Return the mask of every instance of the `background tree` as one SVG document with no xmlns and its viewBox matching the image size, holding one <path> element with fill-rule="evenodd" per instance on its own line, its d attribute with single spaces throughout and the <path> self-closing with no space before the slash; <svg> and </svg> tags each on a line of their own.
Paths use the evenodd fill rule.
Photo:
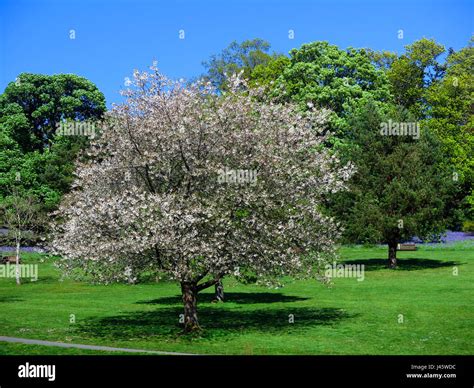
<svg viewBox="0 0 474 388">
<path fill-rule="evenodd" d="M 22 152 L 17 142 L 10 137 L 7 132 L 0 128 L 0 205 L 3 210 L 0 214 L 0 224 L 6 226 L 10 225 L 12 220 L 7 218 L 8 210 L 8 206 L 12 212 L 16 211 L 13 207 L 17 200 L 18 194 L 22 198 L 32 198 L 35 202 L 39 202 L 41 206 L 35 214 L 38 221 L 45 221 L 44 215 L 50 211 L 54 210 L 59 203 L 62 192 L 56 189 L 54 182 L 51 186 L 43 176 L 45 170 L 50 163 L 51 155 L 49 151 L 41 153 L 37 151 L 26 153 Z M 5 235 L 1 235 L 0 243 L 8 245 L 15 242 L 16 239 L 14 234 L 10 233 Z M 22 236 L 23 240 L 29 244 L 38 244 L 38 235 L 29 234 Z M 35 231 L 41 234 L 44 230 L 46 222 L 42 226 L 37 223 Z M 61 169 L 66 167 L 58 163 L 56 168 Z M 60 181 L 56 181 L 57 186 Z"/>
<path fill-rule="evenodd" d="M 387 72 L 396 103 L 408 109 L 417 120 L 421 120 L 422 126 L 429 129 L 435 133 L 442 144 L 445 155 L 443 163 L 457 176 L 459 189 L 454 191 L 448 201 L 450 205 L 446 207 L 450 228 L 459 230 L 464 220 L 473 218 L 473 161 L 472 156 L 474 147 L 472 114 L 473 88 L 473 56 L 472 39 L 468 46 L 456 53 L 450 49 L 445 63 L 440 62 L 440 57 L 446 52 L 444 46 L 431 39 L 423 38 L 406 47 L 406 52 L 394 61 Z"/>
<path fill-rule="evenodd" d="M 440 144 L 428 130 L 421 131 L 419 140 L 409 136 L 385 136 L 381 134 L 381 123 L 394 122 L 413 122 L 413 117 L 409 113 L 394 106 L 368 100 L 362 102 L 351 114 L 351 147 L 347 148 L 345 157 L 353 161 L 357 169 L 349 184 L 350 191 L 338 194 L 332 198 L 331 207 L 342 220 L 345 226 L 345 238 L 351 242 L 355 241 L 365 243 L 388 243 L 388 267 L 393 268 L 397 266 L 396 256 L 397 244 L 408 240 L 415 236 L 424 239 L 430 239 L 437 236 L 445 230 L 444 209 L 449 191 L 454 183 L 450 172 L 443 168 L 443 154 Z"/>
<path fill-rule="evenodd" d="M 308 105 L 323 108 L 327 108 L 334 112 L 331 121 L 331 129 L 343 136 L 342 132 L 347 129 L 347 112 L 352 103 L 363 97 L 371 97 L 376 100 L 383 101 L 390 101 L 389 83 L 384 71 L 376 67 L 372 61 L 370 53 L 363 49 L 350 48 L 343 50 L 326 42 L 320 41 L 302 45 L 300 48 L 291 50 L 289 63 L 276 80 L 271 95 L 282 101 L 297 103 L 302 110 L 308 109 Z"/>
<path fill-rule="evenodd" d="M 369 49 L 352 49 L 342 50 L 325 42 L 312 42 L 290 52 L 291 58 L 281 57 L 256 67 L 251 74 L 251 85 L 264 85 L 269 93 L 280 100 L 297 102 L 302 111 L 313 105 L 330 108 L 336 113 L 331 118 L 329 128 L 338 135 L 331 140 L 336 149 L 344 153 L 351 143 L 351 113 L 361 101 L 372 99 L 380 102 L 397 104 L 409 111 L 413 119 L 436 134 L 443 145 L 444 165 L 459 177 L 458 186 L 447 200 L 446 210 L 450 228 L 459 230 L 464 220 L 472 219 L 473 200 L 472 191 L 473 164 L 472 115 L 472 43 L 457 54 L 452 49 L 445 64 L 439 60 L 446 49 L 432 39 L 423 38 L 406 47 L 406 52 L 399 56 L 388 51 L 379 52 Z"/>
<path fill-rule="evenodd" d="M 257 65 L 251 72 L 249 78 L 249 85 L 252 87 L 258 87 L 263 86 L 270 90 L 274 87 L 273 86 L 277 80 L 283 73 L 290 64 L 290 59 L 283 55 L 279 55 L 269 60 L 268 62 Z"/>
<path fill-rule="evenodd" d="M 386 71 L 390 69 L 395 60 L 397 60 L 398 56 L 396 53 L 388 51 L 381 51 L 373 50 L 369 48 L 364 49 L 371 60 L 371 62 L 378 68 Z"/>
<path fill-rule="evenodd" d="M 262 39 L 257 38 L 250 40 L 246 40 L 241 43 L 234 41 L 220 53 L 216 55 L 212 55 L 208 61 L 203 62 L 203 66 L 207 69 L 207 73 L 202 77 L 206 80 L 211 82 L 218 90 L 226 90 L 226 73 L 229 77 L 233 74 L 237 74 L 243 71 L 243 77 L 249 79 L 252 70 L 258 66 L 263 65 L 268 63 L 278 55 L 274 54 L 272 55 L 268 53 L 270 49 L 270 44 Z"/>
<path fill-rule="evenodd" d="M 8 199 L 8 201 L 4 202 L 0 208 L 0 211 L 4 213 L 6 224 L 9 229 L 9 233 L 14 236 L 15 245 L 16 267 L 15 272 L 17 285 L 21 285 L 20 262 L 20 252 L 21 246 L 24 236 L 30 232 L 34 228 L 38 221 L 38 205 L 36 199 L 31 196 L 26 196 L 18 190 L 18 188 L 14 187 L 12 195 Z"/>
<path fill-rule="evenodd" d="M 470 39 L 469 45 L 457 52 L 451 50 L 446 62 L 446 70 L 444 77 L 432 83 L 426 91 L 426 100 L 428 105 L 426 118 L 423 123 L 436 133 L 443 145 L 443 149 L 447 156 L 445 163 L 447 167 L 451 169 L 461 189 L 452 197 L 450 226 L 455 229 L 461 228 L 463 221 L 474 219 L 474 196 L 473 192 L 474 178 L 474 117 L 473 113 L 474 99 L 474 38 Z"/>
<path fill-rule="evenodd" d="M 320 204 L 324 195 L 341 190 L 352 171 L 351 165 L 341 167 L 336 157 L 322 146 L 325 139 L 321 131 L 327 116 L 326 112 L 310 111 L 303 115 L 295 111 L 295 106 L 261 102 L 258 89 L 243 93 L 246 87 L 238 77 L 228 80 L 229 90 L 220 97 L 211 85 L 194 84 L 186 88 L 168 80 L 153 68 L 152 74 L 135 72 L 136 89 L 127 92 L 128 101 L 113 112 L 114 125 L 105 129 L 101 138 L 93 143 L 89 162 L 79 165 L 76 189 L 66 196 L 58 214 L 64 222 L 57 225 L 56 236 L 53 242 L 56 252 L 65 258 L 64 269 L 81 267 L 88 273 L 95 272 L 102 281 L 123 280 L 130 271 L 164 271 L 180 283 L 184 307 L 185 331 L 193 331 L 199 328 L 197 316 L 197 293 L 212 286 L 226 275 L 240 276 L 240 271 L 252 271 L 261 283 L 276 281 L 281 275 L 317 276 L 323 280 L 324 264 L 334 257 L 334 240 L 338 235 L 338 228 L 333 219 L 322 214 Z M 222 171 L 226 169 L 257 172 L 257 179 L 251 182 L 238 182 L 230 175 L 222 182 Z"/>
<path fill-rule="evenodd" d="M 36 150 L 42 151 L 49 146 L 49 142 L 53 139 L 57 124 L 66 119 L 78 121 L 97 120 L 102 117 L 106 109 L 104 96 L 95 85 L 85 78 L 70 74 L 49 75 L 21 73 L 14 82 L 9 83 L 4 92 L 0 97 L 0 123 L 20 146 L 23 152 L 28 152 Z"/>
<path fill-rule="evenodd" d="M 62 194 L 68 191 L 73 178 L 74 162 L 80 151 L 86 148 L 90 142 L 83 136 L 56 136 L 57 124 L 68 119 L 78 121 L 101 119 L 105 111 L 105 98 L 96 86 L 86 79 L 75 75 L 65 74 L 51 76 L 24 73 L 19 75 L 15 82 L 11 82 L 0 97 L 0 203 L 12 203 L 10 188 L 14 185 L 28 197 L 34 197 L 41 205 L 42 216 L 55 209 L 59 203 Z M 21 182 L 16 181 L 17 172 L 21 177 Z M 0 218 L 0 224 L 6 224 L 6 219 Z M 43 232 L 47 225 L 43 225 Z"/>
<path fill-rule="evenodd" d="M 390 82 L 392 94 L 394 95 L 395 103 L 406 108 L 418 119 L 424 118 L 426 114 L 426 107 L 425 92 L 428 87 L 442 77 L 444 73 L 445 67 L 438 62 L 438 57 L 445 52 L 445 48 L 431 39 L 423 38 L 406 47 L 406 53 L 394 60 L 387 73 Z"/>
</svg>

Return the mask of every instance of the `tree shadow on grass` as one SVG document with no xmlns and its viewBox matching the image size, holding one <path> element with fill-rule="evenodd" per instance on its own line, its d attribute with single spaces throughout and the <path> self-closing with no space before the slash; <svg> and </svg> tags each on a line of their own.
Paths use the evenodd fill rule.
<svg viewBox="0 0 474 388">
<path fill-rule="evenodd" d="M 25 300 L 20 298 L 19 298 L 15 296 L 4 296 L 0 297 L 0 303 L 9 303 L 18 302 L 22 302 Z"/>
<path fill-rule="evenodd" d="M 46 276 L 42 276 L 40 274 L 36 280 L 32 280 L 31 278 L 27 278 L 27 277 L 22 278 L 22 284 L 26 284 L 45 283 L 51 283 L 49 284 L 57 283 L 58 281 L 58 279 L 56 277 L 48 275 Z"/>
<path fill-rule="evenodd" d="M 293 302 L 304 301 L 310 299 L 303 297 L 286 295 L 278 293 L 260 292 L 253 293 L 231 292 L 225 292 L 225 302 L 229 303 L 246 304 L 258 304 L 262 303 L 266 304 L 271 303 Z M 175 295 L 177 296 L 166 297 L 145 301 L 141 301 L 135 302 L 139 304 L 174 305 L 182 305 L 182 299 L 181 295 Z M 210 303 L 215 299 L 215 295 L 212 293 L 199 293 L 198 298 L 198 302 L 201 304 Z"/>
<path fill-rule="evenodd" d="M 445 261 L 421 258 L 397 258 L 398 265 L 397 269 L 410 271 L 414 270 L 433 269 L 439 268 L 456 266 L 461 264 L 460 262 L 450 261 Z M 368 259 L 362 259 L 341 261 L 339 264 L 364 265 L 364 271 L 371 271 L 383 269 L 387 269 L 387 259 L 373 258 Z"/>
<path fill-rule="evenodd" d="M 241 333 L 293 333 L 303 331 L 315 326 L 335 324 L 342 320 L 354 317 L 341 309 L 333 308 L 311 308 L 301 307 L 273 309 L 249 310 L 243 310 L 238 308 L 230 309 L 222 305 L 198 307 L 198 313 L 200 324 L 204 330 L 199 334 L 199 338 L 224 340 Z M 152 337 L 161 337 L 168 340 L 187 339 L 196 338 L 183 335 L 179 319 L 183 311 L 182 307 L 166 307 L 153 311 L 133 312 L 122 315 L 88 320 L 76 327 L 77 334 L 92 337 L 116 340 L 148 339 Z M 294 323 L 290 323 L 291 318 L 295 319 Z"/>
</svg>

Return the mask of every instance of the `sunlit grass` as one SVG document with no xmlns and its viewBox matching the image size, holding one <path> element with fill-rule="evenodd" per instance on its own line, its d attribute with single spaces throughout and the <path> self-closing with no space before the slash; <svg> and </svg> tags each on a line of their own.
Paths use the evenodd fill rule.
<svg viewBox="0 0 474 388">
<path fill-rule="evenodd" d="M 59 275 L 51 260 L 39 261 L 46 256 L 38 254 L 25 254 L 24 262 L 39 264 L 39 278 L 37 282 L 24 281 L 21 286 L 16 286 L 14 278 L 0 279 L 0 335 L 95 345 L 206 354 L 472 354 L 474 339 L 474 250 L 469 244 L 444 244 L 442 248 L 425 247 L 413 252 L 399 252 L 399 270 L 384 269 L 386 249 L 382 247 L 342 247 L 340 256 L 343 262 L 365 265 L 365 280 L 360 282 L 353 278 L 335 278 L 331 286 L 327 287 L 313 280 L 299 281 L 290 280 L 279 290 L 239 284 L 233 279 L 225 280 L 226 303 L 212 304 L 212 288 L 200 295 L 198 307 L 203 334 L 191 337 L 182 335 L 178 320 L 182 310 L 178 284 L 168 282 L 133 285 L 93 285 L 69 280 L 59 281 Z M 8 344 L 0 342 L 0 354 L 89 354 L 102 352 L 85 351 L 29 345 Z"/>
</svg>

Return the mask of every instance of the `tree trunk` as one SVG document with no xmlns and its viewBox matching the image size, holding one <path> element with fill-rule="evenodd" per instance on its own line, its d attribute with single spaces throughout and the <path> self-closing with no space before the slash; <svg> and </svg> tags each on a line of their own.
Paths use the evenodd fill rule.
<svg viewBox="0 0 474 388">
<path fill-rule="evenodd" d="M 15 270 L 16 278 L 16 284 L 19 285 L 21 284 L 20 277 L 20 268 L 19 263 L 20 245 L 20 241 L 17 237 L 16 246 L 16 266 Z"/>
<path fill-rule="evenodd" d="M 397 266 L 397 260 L 396 256 L 397 252 L 397 247 L 398 243 L 396 242 L 389 242 L 388 245 L 388 260 L 387 267 L 393 269 L 395 269 Z"/>
<path fill-rule="evenodd" d="M 215 286 L 215 297 L 216 301 L 224 301 L 224 287 L 221 279 L 219 279 Z"/>
<path fill-rule="evenodd" d="M 195 283 L 187 282 L 181 282 L 182 297 L 184 306 L 184 331 L 188 333 L 196 331 L 200 329 L 197 316 L 197 286 Z"/>
</svg>

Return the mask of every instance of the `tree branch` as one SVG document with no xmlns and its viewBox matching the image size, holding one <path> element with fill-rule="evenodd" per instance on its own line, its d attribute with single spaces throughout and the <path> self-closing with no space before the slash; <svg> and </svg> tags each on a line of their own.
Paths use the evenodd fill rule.
<svg viewBox="0 0 474 388">
<path fill-rule="evenodd" d="M 224 276 L 224 273 L 221 273 L 214 279 L 209 280 L 203 283 L 197 285 L 196 288 L 197 292 L 210 287 L 218 283 L 220 279 Z"/>
</svg>

